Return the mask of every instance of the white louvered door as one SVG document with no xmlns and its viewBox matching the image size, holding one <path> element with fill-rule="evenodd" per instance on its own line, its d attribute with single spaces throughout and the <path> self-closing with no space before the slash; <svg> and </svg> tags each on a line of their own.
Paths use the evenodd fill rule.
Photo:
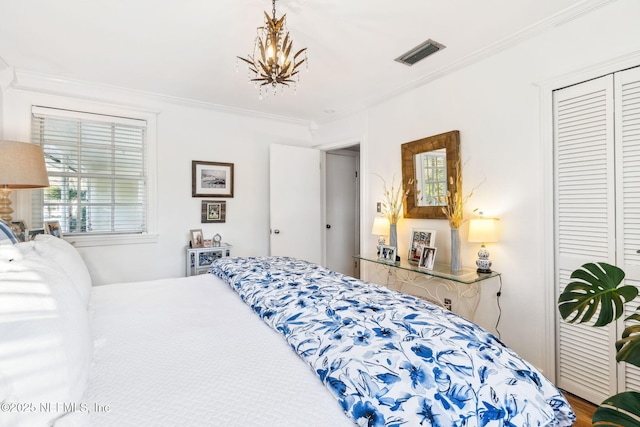
<svg viewBox="0 0 640 427">
<path fill-rule="evenodd" d="M 568 282 L 571 272 L 584 263 L 602 261 L 615 264 L 615 181 L 613 132 L 614 126 L 613 103 L 613 76 L 607 76 L 554 92 L 555 188 L 556 279 L 556 293 L 560 294 Z M 559 387 L 593 402 L 600 402 L 617 391 L 615 356 L 614 358 L 615 327 L 595 328 L 585 325 L 567 324 L 560 319 L 557 323 L 557 382 Z"/>
<path fill-rule="evenodd" d="M 617 175 L 617 209 L 617 250 L 618 258 L 617 263 L 625 272 L 625 278 L 626 284 L 640 287 L 640 127 L 640 67 L 615 74 L 614 79 L 615 92 L 616 132 L 615 138 Z M 628 389 L 640 390 L 640 368 L 622 363 L 620 367 L 620 378 L 625 379 L 619 382 L 619 392 Z M 627 315 L 633 313 L 639 304 L 635 302 L 626 307 Z M 618 327 L 618 338 L 620 336 L 625 324 L 620 320 Z"/>
<path fill-rule="evenodd" d="M 621 267 L 626 273 L 625 283 L 640 287 L 640 68 L 634 68 L 559 90 L 554 93 L 555 197 L 556 257 L 556 293 L 560 294 L 568 282 L 571 272 L 584 263 L 604 261 Z M 621 335 L 624 325 L 624 320 L 604 328 L 595 328 L 589 325 L 570 325 L 558 318 L 557 327 L 557 381 L 559 387 L 598 404 L 611 395 L 623 390 L 640 388 L 640 368 L 615 363 L 615 342 Z M 627 306 L 627 315 L 634 311 L 638 303 Z"/>
</svg>

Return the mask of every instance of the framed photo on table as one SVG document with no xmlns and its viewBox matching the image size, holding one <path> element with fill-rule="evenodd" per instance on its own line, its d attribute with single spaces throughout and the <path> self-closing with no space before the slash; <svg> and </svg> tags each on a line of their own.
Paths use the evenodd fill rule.
<svg viewBox="0 0 640 427">
<path fill-rule="evenodd" d="M 45 234 L 45 230 L 44 228 L 41 228 L 37 229 L 27 229 L 26 232 L 27 230 L 26 236 L 29 241 L 34 240 L 37 235 L 41 234 Z"/>
<path fill-rule="evenodd" d="M 201 161 L 192 161 L 192 197 L 233 197 L 234 187 L 234 163 L 209 162 Z"/>
<path fill-rule="evenodd" d="M 417 229 L 413 228 L 411 232 L 411 236 L 409 248 L 408 259 L 409 262 L 418 264 L 420 260 L 423 247 L 435 247 L 435 240 L 436 232 L 435 230 Z"/>
<path fill-rule="evenodd" d="M 380 248 L 379 256 L 379 260 L 389 262 L 394 262 L 395 264 L 396 258 L 396 247 L 392 246 L 381 245 Z"/>
<path fill-rule="evenodd" d="M 28 233 L 26 223 L 24 220 L 17 220 L 15 221 L 11 221 L 11 226 L 13 229 L 16 235 L 21 242 L 24 242 L 28 240 Z"/>
<path fill-rule="evenodd" d="M 44 230 L 45 234 L 49 234 L 56 237 L 60 238 L 63 237 L 61 228 L 60 223 L 58 220 L 52 220 L 48 221 L 44 221 Z"/>
<path fill-rule="evenodd" d="M 192 229 L 194 230 L 190 230 L 190 239 L 191 247 L 194 248 L 200 248 L 204 247 L 204 241 L 203 234 L 201 229 Z"/>
<path fill-rule="evenodd" d="M 436 253 L 436 247 L 422 247 L 421 255 L 419 260 L 418 267 L 422 269 L 432 270 L 434 266 Z"/>
</svg>

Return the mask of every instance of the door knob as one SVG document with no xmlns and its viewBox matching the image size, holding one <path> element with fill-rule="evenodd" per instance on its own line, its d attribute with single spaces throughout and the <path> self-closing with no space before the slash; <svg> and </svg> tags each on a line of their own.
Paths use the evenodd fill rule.
<svg viewBox="0 0 640 427">
<path fill-rule="evenodd" d="M 279 229 L 275 229 L 274 232 L 274 234 L 280 234 L 280 230 Z"/>
<path fill-rule="evenodd" d="M 326 224 L 326 228 L 329 229 L 331 228 L 331 225 L 330 224 Z"/>
</svg>

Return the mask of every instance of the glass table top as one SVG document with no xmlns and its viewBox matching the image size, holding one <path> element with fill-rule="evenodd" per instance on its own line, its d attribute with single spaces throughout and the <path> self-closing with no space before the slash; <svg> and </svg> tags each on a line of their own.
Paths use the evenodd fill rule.
<svg viewBox="0 0 640 427">
<path fill-rule="evenodd" d="M 393 262 L 379 259 L 376 255 L 355 255 L 354 258 L 369 262 L 375 263 L 380 265 L 392 267 L 416 273 L 448 280 L 466 284 L 470 284 L 493 277 L 500 276 L 500 273 L 493 271 L 490 273 L 477 273 L 475 269 L 469 268 L 464 268 L 458 271 L 451 271 L 450 265 L 442 263 L 435 263 L 433 270 L 418 268 L 417 264 L 410 263 L 406 258 L 399 261 Z"/>
</svg>

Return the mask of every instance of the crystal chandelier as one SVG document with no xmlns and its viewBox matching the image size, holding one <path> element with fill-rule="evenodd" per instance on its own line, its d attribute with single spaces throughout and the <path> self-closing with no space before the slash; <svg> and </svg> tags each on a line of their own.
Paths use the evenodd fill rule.
<svg viewBox="0 0 640 427">
<path fill-rule="evenodd" d="M 306 52 L 307 48 L 301 49 L 292 56 L 292 47 L 293 43 L 286 27 L 286 13 L 280 19 L 276 19 L 275 0 L 272 0 L 272 17 L 265 11 L 265 23 L 263 27 L 258 27 L 253 54 L 246 57 L 236 57 L 248 64 L 250 82 L 254 82 L 260 90 L 260 97 L 262 97 L 262 87 L 271 84 L 275 94 L 277 90 L 277 85 L 289 86 L 290 82 L 296 84 L 299 78 L 299 66 L 307 61 Z M 298 59 L 303 52 L 305 58 Z M 295 80 L 291 79 L 296 76 Z"/>
</svg>

